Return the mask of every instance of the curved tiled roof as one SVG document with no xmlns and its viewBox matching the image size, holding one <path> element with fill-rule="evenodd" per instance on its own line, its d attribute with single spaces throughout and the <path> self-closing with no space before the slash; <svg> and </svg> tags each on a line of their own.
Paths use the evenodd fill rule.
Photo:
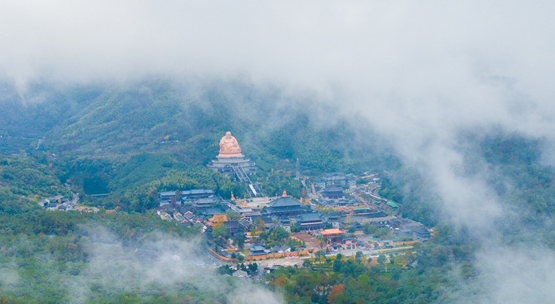
<svg viewBox="0 0 555 304">
<path fill-rule="evenodd" d="M 290 197 L 281 197 L 269 203 L 269 206 L 273 208 L 280 207 L 300 206 L 301 205 L 300 202 Z"/>
<path fill-rule="evenodd" d="M 325 192 L 343 192 L 343 188 L 336 186 L 330 186 L 326 188 L 322 191 Z"/>
<path fill-rule="evenodd" d="M 311 212 L 313 213 L 304 213 L 299 216 L 299 222 L 307 222 L 320 221 L 322 220 L 319 214 L 315 212 Z"/>
</svg>

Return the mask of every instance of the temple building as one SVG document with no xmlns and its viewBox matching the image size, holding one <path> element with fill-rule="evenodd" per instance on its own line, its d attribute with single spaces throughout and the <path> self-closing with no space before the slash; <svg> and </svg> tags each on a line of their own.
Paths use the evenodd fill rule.
<svg viewBox="0 0 555 304">
<path fill-rule="evenodd" d="M 321 234 L 322 238 L 326 241 L 325 242 L 329 244 L 341 242 L 345 235 L 345 234 L 342 230 L 335 228 L 333 229 L 327 229 L 322 231 Z"/>
<path fill-rule="evenodd" d="M 235 137 L 228 131 L 220 141 L 219 145 L 220 147 L 219 153 L 216 160 L 211 161 L 207 166 L 207 167 L 229 174 L 235 174 L 241 182 L 249 178 L 246 175 L 256 171 L 255 163 L 243 155 L 240 147 Z"/>
<path fill-rule="evenodd" d="M 342 188 L 334 185 L 333 185 L 326 188 L 321 191 L 323 197 L 330 199 L 339 199 L 344 197 L 343 190 Z"/>
<path fill-rule="evenodd" d="M 304 213 L 299 216 L 297 220 L 297 225 L 300 227 L 301 231 L 314 230 L 318 230 L 324 228 L 324 224 L 322 219 L 318 213 L 314 212 L 310 213 Z"/>
<path fill-rule="evenodd" d="M 301 203 L 298 201 L 288 196 L 284 190 L 283 195 L 270 203 L 269 204 L 267 209 L 266 207 L 266 212 L 272 215 L 277 216 L 287 216 L 298 215 L 306 211 L 306 209 L 302 208 Z"/>
</svg>

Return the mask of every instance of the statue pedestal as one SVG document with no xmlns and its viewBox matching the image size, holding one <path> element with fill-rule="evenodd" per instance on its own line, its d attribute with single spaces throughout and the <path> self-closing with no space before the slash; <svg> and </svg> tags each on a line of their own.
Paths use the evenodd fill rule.
<svg viewBox="0 0 555 304">
<path fill-rule="evenodd" d="M 224 159 L 228 158 L 233 159 L 238 159 L 246 157 L 242 154 L 240 153 L 236 153 L 234 154 L 220 154 L 216 157 L 219 159 Z"/>
</svg>

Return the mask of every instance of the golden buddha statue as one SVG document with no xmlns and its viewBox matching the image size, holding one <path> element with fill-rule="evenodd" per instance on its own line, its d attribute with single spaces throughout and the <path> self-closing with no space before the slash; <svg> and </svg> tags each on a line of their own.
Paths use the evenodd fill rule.
<svg viewBox="0 0 555 304">
<path fill-rule="evenodd" d="M 218 157 L 243 157 L 245 156 L 241 154 L 241 149 L 236 139 L 236 138 L 231 135 L 231 132 L 227 131 L 225 135 L 220 141 L 220 148 Z"/>
</svg>

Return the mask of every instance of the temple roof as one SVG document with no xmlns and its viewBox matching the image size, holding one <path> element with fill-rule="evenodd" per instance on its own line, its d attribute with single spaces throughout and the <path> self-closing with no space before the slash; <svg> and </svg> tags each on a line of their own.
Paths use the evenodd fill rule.
<svg viewBox="0 0 555 304">
<path fill-rule="evenodd" d="M 182 196 L 189 195 L 210 195 L 214 194 L 214 191 L 210 189 L 193 189 L 191 190 L 186 190 L 181 192 Z"/>
<path fill-rule="evenodd" d="M 325 173 L 324 176 L 326 178 L 341 177 L 345 177 L 345 173 L 341 172 L 334 172 L 330 173 Z"/>
<path fill-rule="evenodd" d="M 335 228 L 331 229 L 328 229 L 324 230 L 321 232 L 322 236 L 326 237 L 327 236 L 331 236 L 344 235 L 344 232 L 342 230 Z"/>
<path fill-rule="evenodd" d="M 160 195 L 161 196 L 165 197 L 170 196 L 174 196 L 176 195 L 176 191 L 164 191 L 166 192 L 161 192 Z"/>
<path fill-rule="evenodd" d="M 300 202 L 290 197 L 281 197 L 269 203 L 269 206 L 273 208 L 286 207 L 299 207 L 301 206 Z"/>
<path fill-rule="evenodd" d="M 334 186 L 330 186 L 324 189 L 323 192 L 343 192 L 343 188 L 336 186 L 332 185 Z"/>
<path fill-rule="evenodd" d="M 312 213 L 305 213 L 300 215 L 299 218 L 299 222 L 315 222 L 322 221 L 322 220 L 319 214 L 314 212 Z"/>
</svg>

